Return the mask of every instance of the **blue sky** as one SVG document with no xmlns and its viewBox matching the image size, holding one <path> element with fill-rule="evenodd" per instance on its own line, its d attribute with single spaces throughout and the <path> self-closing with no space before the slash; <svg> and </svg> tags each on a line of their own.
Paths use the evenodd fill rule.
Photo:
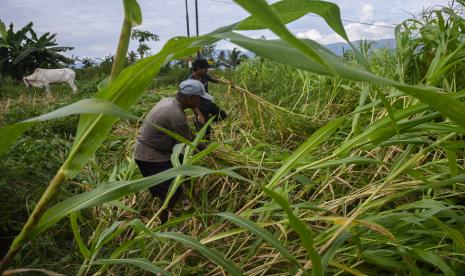
<svg viewBox="0 0 465 276">
<path fill-rule="evenodd" d="M 24 25 L 30 21 L 34 22 L 35 30 L 40 34 L 44 32 L 58 33 L 57 40 L 61 46 L 71 46 L 76 48 L 68 54 L 77 56 L 100 57 L 113 53 L 116 47 L 122 20 L 123 13 L 121 0 L 83 0 L 77 1 L 55 0 L 0 0 L 0 19 L 7 24 L 13 22 L 17 28 Z M 346 30 L 351 40 L 356 40 L 362 38 L 374 40 L 393 37 L 393 29 L 381 26 L 394 26 L 414 14 L 418 14 L 422 9 L 437 5 L 447 5 L 448 0 L 330 0 L 340 7 Z M 167 1 L 153 0 L 139 0 L 143 13 L 143 25 L 137 28 L 150 31 L 159 35 L 162 41 L 149 43 L 153 53 L 157 52 L 170 37 L 181 35 L 186 35 L 186 25 L 184 0 L 171 0 Z M 218 27 L 233 23 L 245 17 L 249 14 L 230 0 L 198 0 L 199 6 L 199 19 L 200 33 L 206 33 Z M 289 25 L 289 29 L 299 37 L 313 39 L 323 44 L 338 42 L 342 39 L 330 31 L 323 20 L 315 16 L 308 15 Z M 188 0 L 191 23 L 191 33 L 195 33 L 194 0 Z M 263 35 L 269 38 L 273 37 L 272 33 L 265 31 L 246 33 L 254 38 Z M 231 48 L 235 46 L 225 42 L 221 42 L 218 48 Z M 377 25 L 364 25 L 350 21 L 364 22 Z M 134 49 L 138 46 L 134 41 L 130 47 Z"/>
</svg>

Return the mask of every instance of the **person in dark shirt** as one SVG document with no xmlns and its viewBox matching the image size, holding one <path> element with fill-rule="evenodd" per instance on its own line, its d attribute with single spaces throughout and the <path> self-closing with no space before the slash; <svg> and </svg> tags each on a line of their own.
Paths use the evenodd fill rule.
<svg viewBox="0 0 465 276">
<path fill-rule="evenodd" d="M 198 118 L 195 123 L 197 130 L 199 130 L 211 117 L 215 116 L 214 122 L 218 122 L 222 120 L 226 119 L 227 115 L 225 111 L 218 107 L 214 102 L 213 96 L 209 94 L 208 87 L 208 82 L 219 83 L 219 81 L 213 78 L 207 74 L 209 66 L 207 59 L 198 59 L 193 62 L 192 67 L 192 73 L 189 79 L 194 79 L 200 81 L 204 85 L 205 93 L 200 100 L 200 107 L 199 107 L 201 114 L 197 114 Z M 209 125 L 206 131 L 205 138 L 208 140 L 210 140 L 211 129 Z"/>
</svg>

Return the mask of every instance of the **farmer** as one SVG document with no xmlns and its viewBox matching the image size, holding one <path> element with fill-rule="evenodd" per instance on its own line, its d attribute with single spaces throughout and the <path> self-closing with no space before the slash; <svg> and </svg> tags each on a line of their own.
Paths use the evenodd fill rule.
<svg viewBox="0 0 465 276">
<path fill-rule="evenodd" d="M 155 124 L 178 134 L 187 139 L 192 141 L 194 137 L 187 124 L 187 119 L 184 110 L 190 108 L 194 110 L 198 110 L 200 99 L 205 93 L 203 84 L 196 80 L 189 79 L 182 82 L 179 86 L 179 91 L 176 96 L 162 99 L 153 107 L 147 116 L 143 124 L 139 135 L 136 140 L 134 154 L 135 161 L 144 177 L 150 176 L 172 168 L 171 157 L 173 148 L 178 141 L 153 126 Z M 173 179 L 171 179 L 150 188 L 150 191 L 153 197 L 158 197 L 163 202 L 165 199 Z M 162 211 L 160 215 L 160 219 L 162 223 L 166 222 L 168 218 L 168 211 L 173 208 L 177 200 L 181 194 L 181 189 L 178 189 L 168 204 L 168 208 Z"/>
<path fill-rule="evenodd" d="M 195 123 L 198 131 L 212 116 L 216 116 L 213 122 L 218 122 L 227 118 L 226 112 L 221 109 L 214 103 L 213 98 L 208 92 L 208 82 L 219 83 L 219 81 L 215 79 L 208 75 L 207 71 L 210 66 L 206 59 L 198 59 L 193 62 L 192 67 L 192 73 L 189 79 L 194 79 L 200 81 L 203 85 L 205 89 L 205 93 L 200 99 L 200 112 L 196 112 L 198 118 Z M 206 130 L 205 137 L 209 140 L 210 138 L 211 130 L 210 125 Z"/>
</svg>

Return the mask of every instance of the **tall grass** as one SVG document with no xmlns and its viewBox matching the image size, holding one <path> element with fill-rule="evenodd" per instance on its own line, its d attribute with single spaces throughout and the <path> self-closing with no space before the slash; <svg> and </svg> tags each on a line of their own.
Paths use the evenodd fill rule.
<svg viewBox="0 0 465 276">
<path fill-rule="evenodd" d="M 286 1 L 277 2 L 271 8 L 263 1 L 236 1 L 253 14 L 248 19 L 200 38 L 192 45 L 190 40 L 179 38 L 170 42 L 162 52 L 129 68 L 98 96 L 126 110 L 150 83 L 150 79 L 166 59 L 191 53 L 202 44 L 224 37 L 265 57 L 243 63 L 232 76 L 235 84 L 212 87 L 217 100 L 228 109 L 231 118 L 215 127 L 215 139 L 206 156 L 201 153 L 163 174 L 141 180 L 132 160 L 131 149 L 140 122 L 121 120 L 111 127 L 114 120 L 101 115 L 82 115 L 71 157 L 81 156 L 64 167 L 68 182 L 75 181 L 82 189 L 81 193 L 63 200 L 43 214 L 43 218 L 27 237 L 28 245 L 37 242 L 30 237 L 43 231 L 60 219 L 68 216 L 75 243 L 75 253 L 81 255 L 82 263 L 76 274 L 140 274 L 142 270 L 158 273 L 188 275 L 247 274 L 251 275 L 350 274 L 356 275 L 397 274 L 425 275 L 430 274 L 461 275 L 465 269 L 463 147 L 463 88 L 456 70 L 462 66 L 462 50 L 460 6 L 430 12 L 431 17 L 416 19 L 414 28 L 408 21 L 397 29 L 398 49 L 394 52 L 353 50 L 353 60 L 344 61 L 328 53 L 313 42 L 296 40 L 282 25 L 296 19 L 295 10 L 316 13 L 324 17 L 332 29 L 344 36 L 337 6 L 323 1 L 317 7 L 310 1 Z M 192 205 L 189 210 L 177 209 L 175 217 L 161 225 L 153 223 L 162 202 L 153 202 L 144 190 L 162 179 L 177 174 Z M 416 26 L 425 26 L 425 32 L 435 28 L 452 34 L 436 52 L 433 59 L 425 60 L 421 51 L 436 43 L 436 38 L 414 32 Z M 227 30 L 265 27 L 272 30 L 283 40 L 273 41 L 252 40 Z M 131 111 L 141 118 L 158 96 L 145 96 Z M 102 113 L 127 115 L 113 105 L 105 105 Z M 95 145 L 82 147 L 89 136 L 102 146 L 98 151 Z M 428 61 L 413 72 L 412 65 Z M 12 125 L 9 130 L 19 131 L 21 125 Z M 186 157 L 194 145 L 187 143 Z M 102 133 L 102 128 L 110 133 L 109 140 Z M 19 255 L 15 263 L 24 266 Z"/>
</svg>

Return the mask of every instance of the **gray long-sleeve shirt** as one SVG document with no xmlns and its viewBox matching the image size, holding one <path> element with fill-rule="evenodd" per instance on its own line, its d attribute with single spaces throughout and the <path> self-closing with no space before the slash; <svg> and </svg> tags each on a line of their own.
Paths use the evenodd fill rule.
<svg viewBox="0 0 465 276">
<path fill-rule="evenodd" d="M 163 99 L 154 106 L 147 116 L 143 124 L 139 135 L 135 144 L 134 158 L 138 160 L 150 162 L 164 162 L 169 161 L 174 145 L 180 142 L 152 126 L 151 124 L 155 124 L 174 132 L 190 140 L 194 137 L 187 124 L 187 118 L 178 100 L 174 97 L 171 97 Z"/>
</svg>

